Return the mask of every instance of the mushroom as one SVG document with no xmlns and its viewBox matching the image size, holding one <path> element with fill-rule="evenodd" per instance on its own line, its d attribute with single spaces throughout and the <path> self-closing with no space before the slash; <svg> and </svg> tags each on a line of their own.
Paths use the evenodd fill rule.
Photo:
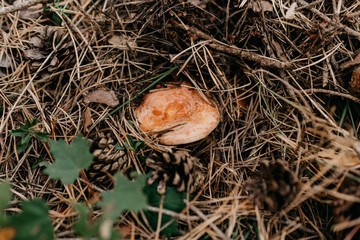
<svg viewBox="0 0 360 240">
<path fill-rule="evenodd" d="M 204 138 L 214 130 L 220 121 L 220 113 L 215 103 L 211 100 L 202 95 L 196 90 L 191 88 L 189 84 L 174 84 L 168 84 L 169 88 L 164 88 L 148 93 L 144 98 L 142 103 L 135 111 L 136 117 L 140 123 L 140 127 L 143 131 L 154 135 L 158 137 L 161 144 L 168 145 L 176 145 L 185 144 L 197 141 Z"/>
</svg>

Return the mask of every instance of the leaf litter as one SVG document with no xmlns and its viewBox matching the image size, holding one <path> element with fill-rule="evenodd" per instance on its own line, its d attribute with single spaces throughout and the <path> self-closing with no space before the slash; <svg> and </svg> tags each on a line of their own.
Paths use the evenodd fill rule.
<svg viewBox="0 0 360 240">
<path fill-rule="evenodd" d="M 25 212 L 21 200 L 37 206 L 48 228 L 52 222 L 55 238 L 77 238 L 86 230 L 86 221 L 74 229 L 78 214 L 73 204 L 78 203 L 90 206 L 89 212 L 81 211 L 82 219 L 87 214 L 90 226 L 98 226 L 103 237 L 123 230 L 132 239 L 159 239 L 166 236 L 176 239 L 299 239 L 303 238 L 326 239 L 358 239 L 360 234 L 358 207 L 360 173 L 359 168 L 359 84 L 357 79 L 359 60 L 360 36 L 358 29 L 359 16 L 356 1 L 171 1 L 95 1 L 91 3 L 71 0 L 65 3 L 45 3 L 38 16 L 23 18 L 23 14 L 31 8 L 14 9 L 10 1 L 5 1 L 2 17 L 0 84 L 0 181 L 10 180 L 13 198 L 4 212 L 9 216 L 33 216 Z M 141 103 L 142 91 L 168 71 L 176 65 L 180 67 L 155 84 L 189 81 L 203 94 L 212 98 L 222 110 L 222 122 L 206 139 L 190 144 L 172 148 L 184 148 L 199 159 L 207 170 L 203 184 L 195 194 L 176 195 L 163 199 L 157 194 L 156 202 L 142 202 L 116 209 L 118 217 L 105 222 L 105 211 L 97 205 L 111 194 L 120 201 L 128 198 L 112 184 L 106 187 L 88 178 L 85 168 L 90 160 L 91 150 L 84 146 L 88 140 L 94 142 L 98 132 L 111 132 L 115 139 L 114 146 L 126 146 L 129 137 L 142 146 L 134 152 L 128 142 L 126 168 L 142 176 L 150 172 L 143 159 L 155 152 L 170 151 L 154 138 L 142 132 L 132 110 Z M 64 175 L 55 166 L 49 175 L 56 179 L 67 178 L 66 185 L 42 173 L 44 166 L 33 167 L 41 158 L 54 166 L 59 160 L 58 154 L 64 154 L 70 163 L 86 157 L 86 163 L 71 170 L 68 162 L 63 163 Z M 121 178 L 131 195 L 143 196 L 135 179 L 127 174 Z M 71 152 L 64 140 L 74 139 L 80 133 L 86 134 L 83 147 L 73 146 Z M 39 119 L 36 128 L 27 128 L 13 135 L 9 132 L 25 127 L 27 119 Z M 50 144 L 37 138 L 37 133 L 44 133 L 51 139 Z M 55 140 L 63 146 L 54 153 L 53 144 Z M 246 109 L 237 107 L 244 100 L 249 104 Z M 111 114 L 109 106 L 122 106 Z M 32 199 L 43 199 L 46 203 L 34 203 Z M 144 196 L 152 196 L 155 192 L 145 191 Z M 17 146 L 22 146 L 21 152 L 16 151 Z M 115 184 L 117 176 L 110 176 Z M 111 93 L 116 93 L 117 102 Z M 178 209 L 170 203 L 177 203 Z"/>
<path fill-rule="evenodd" d="M 98 89 L 96 90 L 91 92 L 87 94 L 84 98 L 84 102 L 88 104 L 92 102 L 98 103 L 102 103 L 107 105 L 111 107 L 116 107 L 119 103 L 119 101 L 116 96 L 114 92 L 115 91 L 108 91 L 104 89 Z"/>
</svg>

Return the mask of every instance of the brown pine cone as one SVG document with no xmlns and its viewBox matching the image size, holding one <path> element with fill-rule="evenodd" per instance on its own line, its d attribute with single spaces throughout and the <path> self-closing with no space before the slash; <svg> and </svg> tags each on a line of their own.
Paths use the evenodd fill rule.
<svg viewBox="0 0 360 240">
<path fill-rule="evenodd" d="M 152 154 L 149 158 L 146 159 L 146 164 L 149 168 L 153 169 L 152 176 L 148 181 L 151 186 L 155 181 L 159 181 L 157 188 L 158 194 L 164 194 L 167 186 L 175 186 L 179 192 L 190 190 L 188 191 L 192 193 L 199 188 L 205 177 L 204 168 L 200 162 L 198 158 L 192 156 L 186 151 L 179 150 L 174 152 L 156 153 Z"/>
<path fill-rule="evenodd" d="M 252 179 L 245 185 L 245 189 L 249 192 L 249 196 L 260 209 L 275 211 L 279 210 L 284 206 L 292 201 L 295 197 L 300 188 L 299 183 L 294 173 L 286 166 L 286 162 L 281 161 L 277 161 L 271 165 L 269 162 L 262 163 L 260 166 L 260 172 Z"/>
<path fill-rule="evenodd" d="M 44 61 L 54 49 L 61 41 L 64 36 L 65 36 L 65 32 L 61 30 L 61 28 L 47 26 L 42 28 L 41 28 L 38 34 L 34 35 L 30 40 L 29 48 L 24 52 L 26 57 L 31 60 L 30 65 L 31 70 L 35 71 L 41 66 Z M 71 40 L 67 39 L 61 43 L 57 50 L 51 57 L 43 69 L 42 73 L 50 73 L 54 72 L 58 69 L 67 65 L 71 60 L 70 53 L 70 49 L 72 46 Z"/>
<path fill-rule="evenodd" d="M 116 145 L 116 142 L 110 133 L 106 134 L 100 132 L 99 135 L 91 144 L 91 148 L 90 149 L 94 156 L 94 159 L 91 165 L 86 172 L 89 177 L 90 181 L 99 183 L 104 184 L 111 182 L 111 178 L 114 174 L 120 170 L 125 168 L 125 166 L 128 161 L 127 152 L 115 149 Z"/>
</svg>

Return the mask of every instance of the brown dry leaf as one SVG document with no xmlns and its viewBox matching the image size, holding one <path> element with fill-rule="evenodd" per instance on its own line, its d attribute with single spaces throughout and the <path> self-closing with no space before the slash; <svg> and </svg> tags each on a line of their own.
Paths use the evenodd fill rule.
<svg viewBox="0 0 360 240">
<path fill-rule="evenodd" d="M 0 69 L 0 78 L 6 77 L 8 75 Z"/>
<path fill-rule="evenodd" d="M 359 64 L 360 64 L 360 54 L 359 52 L 355 58 L 341 64 L 340 66 L 341 70 L 343 70 L 356 65 Z"/>
<path fill-rule="evenodd" d="M 92 121 L 90 108 L 87 108 L 84 114 L 84 130 L 87 131 L 87 128 L 92 125 L 93 121 Z"/>
<path fill-rule="evenodd" d="M 287 62 L 287 59 L 285 54 L 280 44 L 277 42 L 273 40 L 272 39 L 272 44 L 275 50 L 277 55 L 282 61 Z"/>
<path fill-rule="evenodd" d="M 30 39 L 30 43 L 35 47 L 40 48 L 42 47 L 42 41 L 40 37 L 36 36 L 35 36 Z"/>
<path fill-rule="evenodd" d="M 206 8 L 206 2 L 208 1 L 194 0 L 189 0 L 191 1 L 187 1 L 189 2 L 193 5 L 201 8 Z"/>
<path fill-rule="evenodd" d="M 24 52 L 26 57 L 32 60 L 39 60 L 47 58 L 37 49 L 32 48 L 34 49 L 29 49 Z"/>
<path fill-rule="evenodd" d="M 91 92 L 85 96 L 84 101 L 86 104 L 93 102 L 99 103 L 103 103 L 109 106 L 114 107 L 118 105 L 119 103 L 119 101 L 113 91 L 108 91 L 104 89 L 99 89 L 92 92 Z"/>
<path fill-rule="evenodd" d="M 33 7 L 23 10 L 19 12 L 19 17 L 22 19 L 28 20 L 37 19 L 41 16 L 40 12 L 42 11 L 42 6 L 43 5 L 39 4 Z"/>
<path fill-rule="evenodd" d="M 115 35 L 108 39 L 108 42 L 115 47 L 122 48 L 128 48 L 133 49 L 137 47 L 137 45 L 135 41 L 129 37 L 124 35 Z"/>
<path fill-rule="evenodd" d="M 353 70 L 353 72 L 352 77 L 350 82 L 349 82 L 352 89 L 350 89 L 356 92 L 360 92 L 360 67 L 358 67 Z"/>
<path fill-rule="evenodd" d="M 19 16 L 21 19 L 30 20 L 39 18 L 41 16 L 42 8 L 42 4 L 36 4 L 38 5 L 31 6 L 23 10 L 19 11 Z M 24 1 L 20 0 L 17 0 L 12 4 L 17 5 L 23 4 Z"/>
<path fill-rule="evenodd" d="M 266 1 L 258 1 L 256 2 L 252 2 L 250 3 L 250 7 L 253 11 L 258 13 L 262 11 L 265 12 L 272 12 L 273 10 L 273 6 L 270 2 Z"/>
<path fill-rule="evenodd" d="M 0 240 L 13 240 L 15 237 L 16 232 L 15 228 L 11 227 L 8 227 L 0 229 Z"/>
<path fill-rule="evenodd" d="M 297 6 L 297 3 L 295 2 L 293 2 L 290 6 L 286 13 L 285 18 L 287 20 L 293 20 L 295 17 L 295 10 Z"/>
<path fill-rule="evenodd" d="M 132 226 L 130 225 L 124 225 L 126 226 L 121 226 L 120 229 L 119 229 L 122 236 L 122 237 L 127 238 L 131 235 L 132 230 Z"/>
<path fill-rule="evenodd" d="M 12 66 L 11 59 L 7 56 L 4 54 L 3 54 L 1 59 L 0 62 L 0 67 L 7 68 L 11 67 Z"/>
</svg>

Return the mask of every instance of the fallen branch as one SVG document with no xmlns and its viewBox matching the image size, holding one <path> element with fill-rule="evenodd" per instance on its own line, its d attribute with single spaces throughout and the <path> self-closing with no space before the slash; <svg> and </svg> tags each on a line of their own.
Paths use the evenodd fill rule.
<svg viewBox="0 0 360 240">
<path fill-rule="evenodd" d="M 213 43 L 208 45 L 215 50 L 238 56 L 241 58 L 254 62 L 258 63 L 260 66 L 265 67 L 281 69 L 287 69 L 292 67 L 292 63 L 290 62 L 284 62 L 264 56 L 257 54 L 253 52 L 238 48 L 227 46 L 226 46 Z"/>
<path fill-rule="evenodd" d="M 260 66 L 265 67 L 281 69 L 286 69 L 291 68 L 293 64 L 290 62 L 285 62 L 274 59 L 264 56 L 258 54 L 247 50 L 228 45 L 225 44 L 217 40 L 205 33 L 198 29 L 194 27 L 190 27 L 183 24 L 173 23 L 173 26 L 177 27 L 190 32 L 198 37 L 203 39 L 213 41 L 208 45 L 213 49 L 233 55 L 234 55 L 246 60 L 258 63 Z"/>
<path fill-rule="evenodd" d="M 0 16 L 8 14 L 14 12 L 18 11 L 23 10 L 30 7 L 38 4 L 47 2 L 49 0 L 28 0 L 28 1 L 17 4 L 15 4 L 11 6 L 5 7 L 1 7 L 0 10 Z"/>
</svg>

